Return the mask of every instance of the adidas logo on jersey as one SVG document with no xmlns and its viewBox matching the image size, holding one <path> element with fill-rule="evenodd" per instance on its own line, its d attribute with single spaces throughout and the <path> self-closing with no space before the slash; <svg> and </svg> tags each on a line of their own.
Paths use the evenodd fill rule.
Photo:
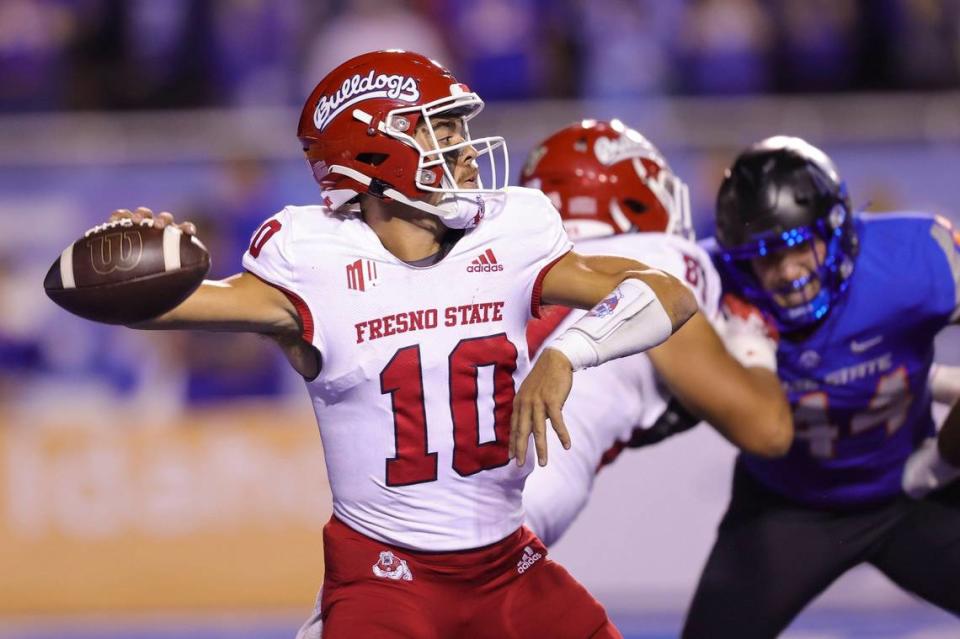
<svg viewBox="0 0 960 639">
<path fill-rule="evenodd" d="M 517 563 L 517 570 L 518 574 L 523 574 L 539 560 L 544 556 L 539 552 L 535 552 L 530 546 L 526 546 L 521 559 Z"/>
<path fill-rule="evenodd" d="M 474 272 L 478 273 L 485 272 L 494 272 L 503 270 L 503 265 L 499 264 L 492 250 L 489 248 L 477 258 L 473 260 L 467 268 L 467 272 Z"/>
</svg>

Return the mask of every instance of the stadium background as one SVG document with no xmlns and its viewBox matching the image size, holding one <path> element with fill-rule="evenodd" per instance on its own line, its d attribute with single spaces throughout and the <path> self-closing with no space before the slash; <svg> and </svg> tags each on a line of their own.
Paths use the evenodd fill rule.
<svg viewBox="0 0 960 639">
<path fill-rule="evenodd" d="M 302 385 L 265 341 L 257 338 L 204 334 L 147 334 L 85 323 L 57 309 L 40 291 L 45 270 L 64 246 L 118 207 L 150 206 L 196 222 L 214 258 L 213 276 L 235 273 L 247 239 L 259 222 L 286 203 L 313 203 L 317 194 L 293 133 L 302 98 L 325 72 L 354 53 L 385 47 L 413 48 L 441 60 L 489 103 L 473 129 L 507 137 L 514 181 L 529 148 L 552 130 L 583 117 L 620 117 L 653 139 L 691 188 L 698 232 L 709 235 L 712 200 L 722 169 L 739 147 L 770 134 L 801 134 L 834 156 L 858 206 L 933 211 L 956 220 L 960 190 L 960 2 L 953 0 L 472 0 L 468 1 L 148 0 L 1 0 L 0 22 L 0 638 L 289 637 L 309 611 L 322 569 L 320 531 L 330 512 L 320 444 Z M 724 506 L 733 450 L 703 427 L 656 448 L 627 454 L 602 474 L 589 509 L 553 552 L 607 604 L 629 637 L 673 637 Z M 790 637 L 954 637 L 958 622 L 909 598 L 866 567 L 844 577 L 791 627 Z M 960 343 L 949 333 L 939 343 L 938 360 L 960 363 Z"/>
</svg>

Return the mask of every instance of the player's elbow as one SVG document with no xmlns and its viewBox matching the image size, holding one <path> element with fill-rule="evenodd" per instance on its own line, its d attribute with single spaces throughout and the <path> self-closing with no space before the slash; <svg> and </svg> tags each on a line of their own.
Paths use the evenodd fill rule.
<svg viewBox="0 0 960 639">
<path fill-rule="evenodd" d="M 692 291 L 677 278 L 661 270 L 649 268 L 643 270 L 622 272 L 624 278 L 636 278 L 651 288 L 671 323 L 672 333 L 674 333 L 688 321 L 699 309 L 698 303 Z"/>
<path fill-rule="evenodd" d="M 785 456 L 789 451 L 793 442 L 792 428 L 779 429 L 763 438 L 763 440 L 754 454 L 765 458 L 779 458 Z"/>
<path fill-rule="evenodd" d="M 744 447 L 745 452 L 765 458 L 777 458 L 786 455 L 792 446 L 794 434 L 792 418 L 787 404 L 781 401 L 771 403 L 767 409 L 756 413 L 751 429 L 754 435 L 750 440 L 749 445 Z"/>
</svg>

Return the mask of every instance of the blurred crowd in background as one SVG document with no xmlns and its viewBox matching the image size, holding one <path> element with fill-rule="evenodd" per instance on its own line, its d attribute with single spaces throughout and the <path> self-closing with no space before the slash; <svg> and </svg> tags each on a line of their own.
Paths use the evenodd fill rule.
<svg viewBox="0 0 960 639">
<path fill-rule="evenodd" d="M 123 112 L 280 107 L 293 113 L 324 73 L 354 54 L 386 46 L 414 49 L 442 61 L 489 103 L 528 104 L 536 114 L 540 100 L 647 100 L 665 96 L 804 95 L 954 90 L 960 87 L 960 0 L 308 0 L 0 0 L 0 117 L 12 122 L 39 115 Z M 76 404 L 61 401 L 65 393 L 108 401 L 118 398 L 178 408 L 238 398 L 301 394 L 299 383 L 268 340 L 253 336 L 141 333 L 83 322 L 56 308 L 39 290 L 45 270 L 65 244 L 117 208 L 147 204 L 195 221 L 214 258 L 211 278 L 239 271 L 239 258 L 257 224 L 286 203 L 308 203 L 316 192 L 297 150 L 291 123 L 278 137 L 289 143 L 290 156 L 266 158 L 256 154 L 151 163 L 149 149 L 132 164 L 94 160 L 61 162 L 54 147 L 45 166 L 0 164 L 0 404 L 45 408 Z M 718 158 L 667 149 L 675 170 L 691 184 L 698 224 L 710 219 L 713 192 L 729 153 Z M 523 140 L 525 121 L 515 121 L 505 130 L 517 168 L 533 140 Z M 923 159 L 908 164 L 915 182 L 930 178 Z M 840 159 L 841 168 L 869 172 L 855 161 Z M 22 220 L 30 219 L 31 233 L 22 233 Z M 871 162 L 874 151 L 852 157 Z M 879 198 L 861 191 L 854 199 Z M 104 146 L 124 142 L 105 137 Z M 659 131 L 647 132 L 660 145 Z M 540 122 L 554 128 L 568 122 Z"/>
<path fill-rule="evenodd" d="M 936 89 L 957 87 L 960 80 L 960 1 L 951 0 L 409 0 L 3 0 L 0 11 L 0 111 L 166 108 L 251 105 L 296 105 L 326 71 L 353 54 L 380 47 L 387 41 L 428 54 L 445 64 L 488 101 L 578 97 L 615 97 L 660 94 L 706 95 L 781 92 Z"/>
</svg>

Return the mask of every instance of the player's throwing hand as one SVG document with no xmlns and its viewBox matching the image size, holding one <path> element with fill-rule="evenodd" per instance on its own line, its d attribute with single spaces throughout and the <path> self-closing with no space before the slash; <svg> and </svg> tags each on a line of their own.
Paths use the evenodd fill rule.
<svg viewBox="0 0 960 639">
<path fill-rule="evenodd" d="M 565 450 L 570 448 L 570 438 L 562 416 L 562 408 L 570 392 L 572 384 L 572 367 L 568 359 L 559 351 L 547 348 L 543 353 L 519 388 L 514 400 L 514 408 L 511 418 L 511 435 L 509 445 L 510 458 L 516 457 L 518 467 L 525 463 L 529 438 L 532 430 L 539 464 L 543 467 L 547 462 L 546 419 L 550 421 Z"/>
<path fill-rule="evenodd" d="M 151 209 L 144 207 L 139 207 L 132 211 L 128 209 L 116 209 L 111 215 L 109 221 L 113 222 L 125 219 L 131 219 L 133 222 L 138 223 L 144 220 L 152 220 L 154 228 L 163 228 L 168 225 L 172 225 L 188 235 L 196 235 L 196 226 L 191 222 L 176 223 L 172 214 L 168 212 L 161 212 L 155 217 Z"/>
</svg>

